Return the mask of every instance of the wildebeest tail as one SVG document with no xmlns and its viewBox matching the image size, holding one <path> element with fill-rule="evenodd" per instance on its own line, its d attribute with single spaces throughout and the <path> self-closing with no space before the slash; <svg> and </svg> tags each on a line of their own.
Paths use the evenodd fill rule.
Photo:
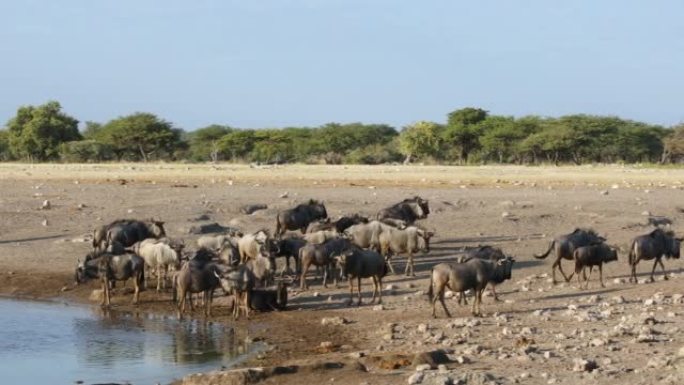
<svg viewBox="0 0 684 385">
<path fill-rule="evenodd" d="M 433 273 L 431 270 L 429 286 L 428 291 L 428 297 L 430 301 L 431 302 L 433 298 Z"/>
<path fill-rule="evenodd" d="M 280 220 L 280 214 L 279 212 L 276 216 L 276 225 L 275 236 L 278 237 L 280 236 L 281 232 L 281 228 L 282 226 Z"/>
<path fill-rule="evenodd" d="M 543 254 L 537 255 L 539 254 L 534 254 L 534 257 L 538 259 L 543 259 L 547 257 L 549 255 L 553 248 L 555 244 L 555 240 L 551 242 L 547 251 Z"/>
<path fill-rule="evenodd" d="M 635 249 L 636 245 L 636 241 L 633 241 L 630 247 L 628 257 L 628 262 L 630 266 L 634 264 L 634 262 L 636 259 Z"/>
<path fill-rule="evenodd" d="M 172 280 L 172 298 L 175 305 L 177 302 L 177 289 L 178 283 L 177 285 L 178 279 L 177 274 L 174 274 Z"/>
<path fill-rule="evenodd" d="M 138 278 L 138 284 L 141 289 L 144 290 L 146 286 L 145 285 L 145 264 L 143 263 L 141 270 L 141 272 Z"/>
</svg>

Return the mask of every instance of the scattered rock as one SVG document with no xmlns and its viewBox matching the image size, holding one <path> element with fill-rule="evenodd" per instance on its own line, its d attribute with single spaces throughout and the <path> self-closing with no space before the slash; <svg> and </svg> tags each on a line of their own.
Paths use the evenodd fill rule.
<svg viewBox="0 0 684 385">
<path fill-rule="evenodd" d="M 599 193 L 602 195 L 609 195 L 609 191 L 608 190 L 604 190 Z"/>
<path fill-rule="evenodd" d="M 421 384 L 425 376 L 423 372 L 416 372 L 408 378 L 408 384 L 410 385 Z"/>
<path fill-rule="evenodd" d="M 324 325 L 343 325 L 349 323 L 347 319 L 343 317 L 336 316 L 334 317 L 325 317 L 321 319 L 321 324 Z"/>
<path fill-rule="evenodd" d="M 591 372 L 596 369 L 598 368 L 598 366 L 596 362 L 592 360 L 590 360 L 579 358 L 575 358 L 573 361 L 573 371 L 578 372 Z"/>
<path fill-rule="evenodd" d="M 280 194 L 279 197 L 280 198 L 284 199 L 287 198 L 288 198 L 289 194 L 288 192 L 284 192 Z"/>
<path fill-rule="evenodd" d="M 94 289 L 89 296 L 89 300 L 95 302 L 101 302 L 103 299 L 104 293 L 102 289 Z"/>
<path fill-rule="evenodd" d="M 44 200 L 41 206 L 41 209 L 44 210 L 49 210 L 51 208 L 51 204 L 49 200 Z"/>
<path fill-rule="evenodd" d="M 45 219 L 41 222 L 42 226 L 48 226 L 48 224 L 49 224 L 47 219 Z"/>
<path fill-rule="evenodd" d="M 373 306 L 372 310 L 375 311 L 380 311 L 385 310 L 384 306 L 381 304 Z"/>
<path fill-rule="evenodd" d="M 265 204 L 248 204 L 241 207 L 240 210 L 243 214 L 250 215 L 258 211 L 267 209 L 269 207 Z"/>
</svg>

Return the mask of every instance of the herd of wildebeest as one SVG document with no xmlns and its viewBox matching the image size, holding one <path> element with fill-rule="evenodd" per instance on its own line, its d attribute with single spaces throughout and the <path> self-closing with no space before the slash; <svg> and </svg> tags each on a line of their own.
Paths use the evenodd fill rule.
<svg viewBox="0 0 684 385">
<path fill-rule="evenodd" d="M 116 220 L 93 231 L 93 249 L 77 267 L 75 275 L 77 284 L 96 278 L 102 283 L 103 294 L 102 306 L 110 305 L 110 291 L 116 282 L 132 279 L 134 286 L 134 303 L 138 302 L 140 290 L 145 288 L 145 271 L 154 272 L 157 280 L 157 291 L 164 290 L 170 282 L 179 317 L 185 312 L 186 302 L 193 309 L 192 294 L 200 293 L 205 315 L 210 316 L 214 292 L 219 288 L 229 297 L 227 301 L 235 318 L 243 314 L 249 317 L 250 310 L 266 311 L 286 309 L 288 286 L 298 279 L 301 289 L 307 289 L 307 273 L 312 264 L 322 272 L 322 285 L 327 288 L 328 277 L 332 277 L 337 287 L 338 278 L 348 278 L 350 293 L 350 304 L 353 303 L 355 279 L 358 293 L 357 305 L 361 304 L 361 278 L 372 278 L 374 288 L 371 302 L 382 302 L 382 278 L 389 273 L 393 273 L 392 256 L 406 255 L 405 275 L 414 275 L 414 253 L 430 253 L 430 240 L 434 233 L 415 223 L 430 215 L 428 200 L 415 196 L 381 210 L 371 219 L 355 214 L 330 220 L 323 202 L 311 200 L 296 207 L 278 212 L 274 235 L 264 229 L 245 235 L 239 229 L 227 227 L 221 234 L 200 236 L 195 247 L 186 247 L 183 241 L 166 237 L 163 221 Z M 446 288 L 459 295 L 459 303 L 466 302 L 465 292 L 473 291 L 472 314 L 479 315 L 484 290 L 489 284 L 496 300 L 495 285 L 510 279 L 514 259 L 499 248 L 487 245 L 464 249 L 463 254 L 448 262 L 435 264 L 432 268 L 428 292 L 434 318 L 438 300 L 447 316 L 451 316 L 444 301 Z M 603 283 L 602 264 L 618 259 L 618 249 L 591 229 L 576 228 L 573 232 L 554 238 L 547 251 L 534 257 L 542 260 L 553 252 L 552 278 L 556 284 L 556 267 L 568 282 L 575 274 L 581 289 L 581 276 L 588 287 L 587 267 L 590 275 L 594 267 L 598 267 L 601 287 Z M 637 282 L 636 267 L 640 260 L 654 260 L 651 282 L 658 264 L 664 269 L 662 258 L 679 258 L 681 238 L 676 238 L 672 231 L 657 227 L 648 233 L 634 238 L 628 251 L 628 261 L 631 271 L 630 282 Z M 561 266 L 562 259 L 575 261 L 575 269 L 567 276 Z M 276 258 L 285 258 L 285 265 L 280 272 L 276 272 Z M 290 259 L 294 259 L 295 275 L 291 269 Z"/>
</svg>

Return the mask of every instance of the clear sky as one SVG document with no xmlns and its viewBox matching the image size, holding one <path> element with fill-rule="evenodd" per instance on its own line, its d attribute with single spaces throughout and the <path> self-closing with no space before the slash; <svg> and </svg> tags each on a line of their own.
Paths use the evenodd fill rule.
<svg viewBox="0 0 684 385">
<path fill-rule="evenodd" d="M 81 120 L 104 121 L 136 111 L 152 112 L 189 131 L 213 123 L 247 128 L 316 125 L 331 122 L 389 123 L 399 128 L 417 120 L 445 121 L 445 113 L 466 106 L 482 107 L 495 114 L 556 116 L 574 113 L 607 114 L 669 126 L 684 121 L 684 0 L 467 1 L 445 0 L 221 0 L 128 0 L 106 1 L 82 0 L 24 0 L 0 2 L 0 122 L 6 122 L 21 104 L 39 104 L 51 99 L 60 100 L 66 112 Z"/>
</svg>

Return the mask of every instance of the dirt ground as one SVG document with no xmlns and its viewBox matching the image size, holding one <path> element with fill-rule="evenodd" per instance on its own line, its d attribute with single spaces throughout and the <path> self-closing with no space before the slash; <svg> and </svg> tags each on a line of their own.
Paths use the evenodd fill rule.
<svg viewBox="0 0 684 385">
<path fill-rule="evenodd" d="M 602 166 L 565 167 L 321 166 L 254 167 L 227 165 L 129 164 L 91 165 L 43 165 L 1 164 L 0 173 L 0 295 L 86 302 L 96 284 L 74 287 L 73 269 L 89 250 L 92 228 L 119 218 L 162 218 L 169 235 L 192 244 L 197 236 L 188 234 L 189 227 L 210 222 L 236 226 L 247 232 L 263 228 L 274 229 L 276 212 L 310 198 L 323 199 L 331 216 L 357 212 L 367 215 L 404 198 L 417 195 L 430 200 L 431 216 L 420 224 L 436 232 L 430 254 L 416 257 L 416 277 L 394 275 L 384 278 L 384 308 L 346 306 L 348 286 L 324 288 L 315 281 L 307 292 L 292 291 L 289 311 L 259 314 L 236 323 L 235 328 L 267 343 L 272 348 L 247 364 L 255 367 L 345 359 L 367 355 L 366 370 L 313 371 L 270 378 L 265 383 L 333 382 L 337 384 L 404 384 L 416 369 L 398 364 L 393 370 L 372 365 L 372 359 L 396 359 L 422 351 L 445 349 L 453 361 L 440 370 L 426 370 L 421 383 L 446 383 L 447 379 L 464 383 L 628 383 L 633 384 L 678 383 L 682 370 L 672 363 L 684 341 L 681 331 L 684 325 L 682 260 L 665 260 L 669 281 L 657 270 L 656 283 L 628 284 L 627 248 L 632 237 L 649 231 L 647 214 L 670 217 L 679 236 L 684 218 L 684 170 Z M 498 287 L 502 302 L 485 297 L 483 318 L 470 318 L 470 307 L 459 307 L 453 298 L 447 301 L 455 318 L 447 319 L 438 308 L 438 319 L 432 319 L 426 293 L 430 268 L 437 263 L 455 259 L 463 247 L 489 243 L 516 257 L 513 278 Z M 545 251 L 553 237 L 580 227 L 591 227 L 621 249 L 619 261 L 604 268 L 605 288 L 601 288 L 594 273 L 588 290 L 578 290 L 576 281 L 553 286 L 550 281 L 552 259 L 538 260 L 531 255 Z M 134 309 L 127 294 L 114 297 L 116 308 L 171 313 L 170 293 L 157 294 L 150 289 L 141 295 L 142 303 Z M 240 206 L 255 203 L 266 203 L 269 208 L 250 215 L 240 214 Z M 344 317 L 349 323 L 334 326 L 320 324 L 323 317 Z M 226 310 L 216 306 L 216 320 L 233 323 Z M 639 279 L 645 281 L 653 264 L 639 264 Z M 582 370 L 577 358 L 596 362 L 597 370 Z M 364 282 L 365 301 L 370 299 L 371 282 Z M 403 271 L 404 259 L 399 257 L 394 266 Z M 210 221 L 195 221 L 203 213 L 210 217 Z M 45 199 L 50 202 L 50 209 L 40 209 Z M 320 349 L 321 342 L 331 342 L 331 347 Z M 569 273 L 572 262 L 562 264 Z"/>
</svg>

